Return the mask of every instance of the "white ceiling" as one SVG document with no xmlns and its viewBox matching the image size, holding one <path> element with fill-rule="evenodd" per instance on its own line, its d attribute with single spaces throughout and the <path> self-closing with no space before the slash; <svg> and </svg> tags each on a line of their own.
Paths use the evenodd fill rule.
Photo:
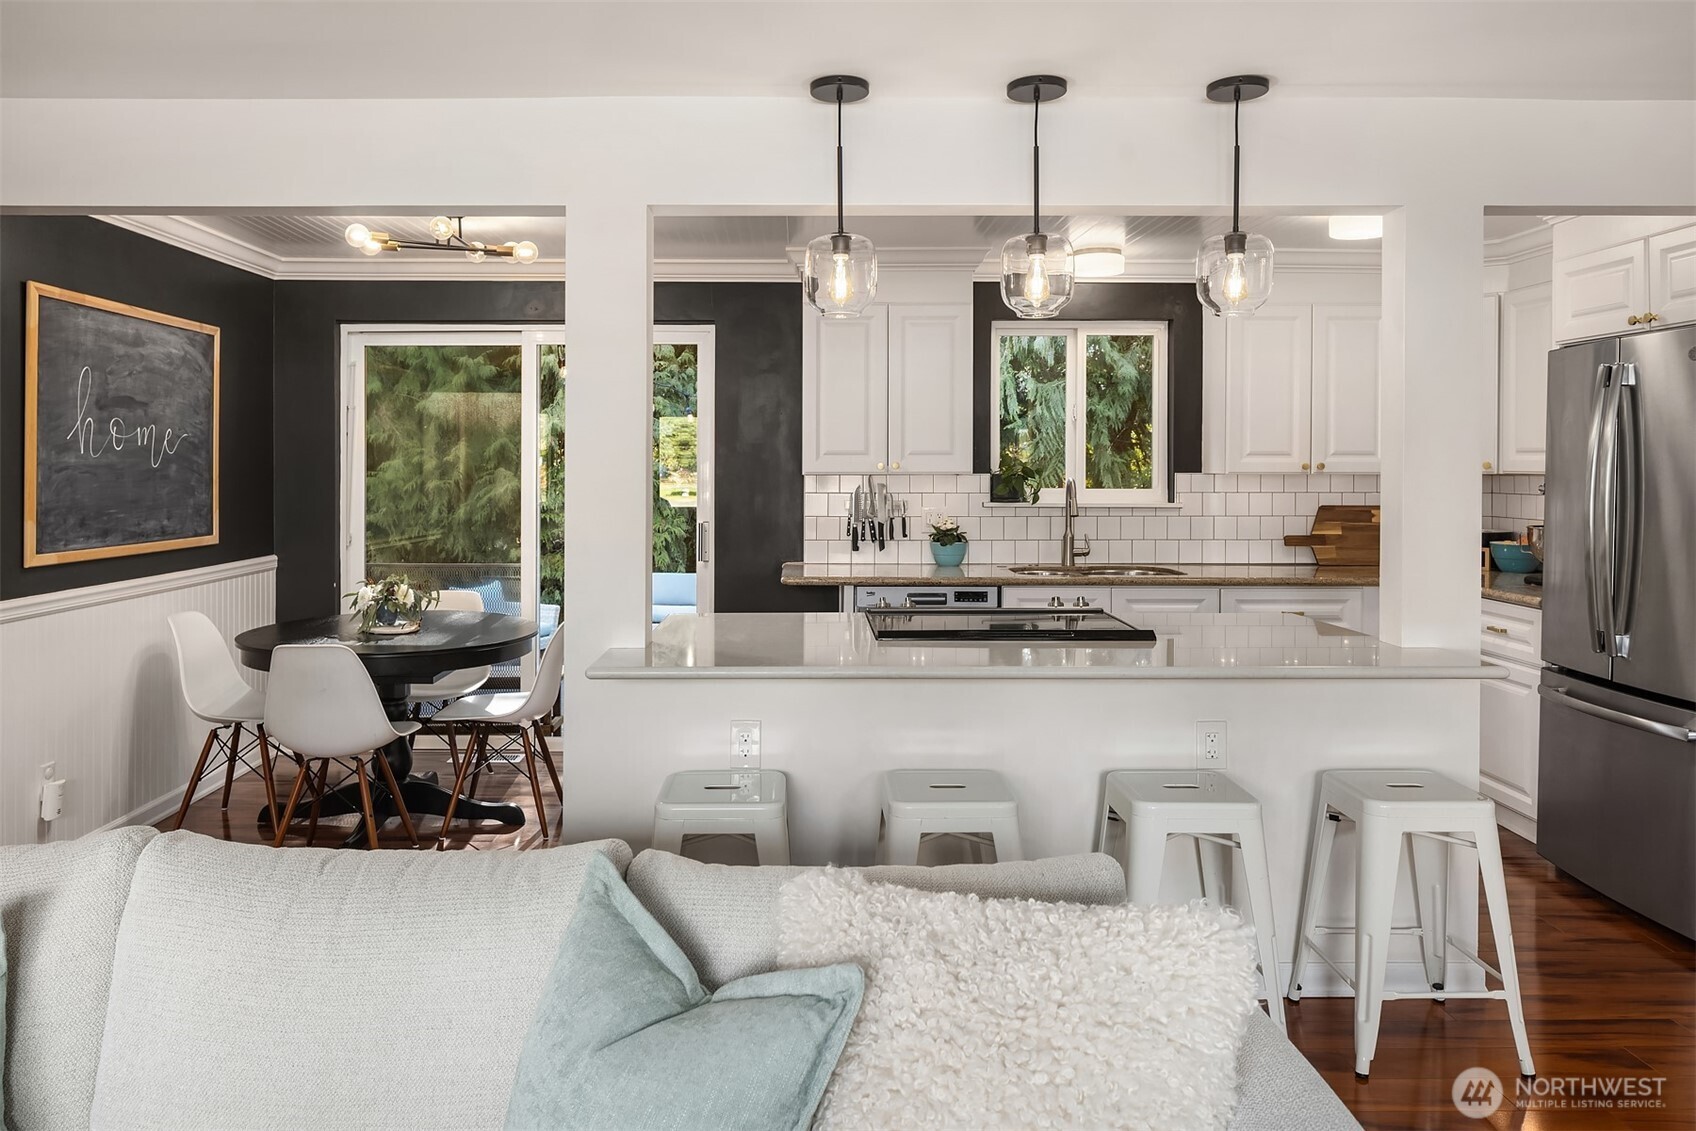
<svg viewBox="0 0 1696 1131">
<path fill-rule="evenodd" d="M 1266 72 L 1284 95 L 1581 99 L 1696 99 L 1696 5 L 1687 0 L 1420 0 L 1414 2 L 1145 0 L 1105 3 L 1053 0 L 968 4 L 938 0 L 787 2 L 549 2 L 545 0 L 218 0 L 5 0 L 0 5 L 0 96 L 19 97 L 369 98 L 714 95 L 801 97 L 812 76 L 846 70 L 870 77 L 876 96 L 1000 96 L 1007 78 L 1043 70 L 1067 75 L 1077 95 L 1200 97 L 1209 79 L 1242 71 Z"/>
<path fill-rule="evenodd" d="M 274 277 L 409 277 L 414 278 L 559 276 L 565 268 L 565 216 L 468 216 L 461 221 L 465 238 L 490 243 L 530 239 L 540 246 L 541 260 L 529 267 L 502 261 L 473 264 L 457 255 L 413 250 L 368 257 L 346 244 L 342 232 L 354 220 L 405 239 L 428 241 L 428 215 L 221 214 L 217 215 L 108 217 L 113 222 Z M 787 277 L 793 251 L 834 228 L 831 218 L 815 216 L 655 217 L 654 252 L 661 277 Z M 848 227 L 872 239 L 887 263 L 993 265 L 1003 242 L 1029 230 L 1029 217 L 1001 215 L 959 216 L 853 216 Z M 1076 247 L 1124 246 L 1129 276 L 1183 275 L 1201 240 L 1229 229 L 1228 216 L 1100 216 L 1045 217 L 1045 228 L 1066 235 Z M 1380 240 L 1332 241 L 1325 216 L 1244 216 L 1244 227 L 1271 238 L 1284 263 L 1328 266 L 1377 263 Z M 1537 216 L 1487 215 L 1484 220 L 1486 242 L 1499 242 L 1548 226 Z"/>
</svg>

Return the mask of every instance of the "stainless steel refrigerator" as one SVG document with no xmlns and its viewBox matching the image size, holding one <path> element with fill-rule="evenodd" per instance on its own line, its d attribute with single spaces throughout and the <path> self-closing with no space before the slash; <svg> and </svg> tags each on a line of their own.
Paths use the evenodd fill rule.
<svg viewBox="0 0 1696 1131">
<path fill-rule="evenodd" d="M 1696 937 L 1696 433 L 1696 327 L 1685 326 L 1571 345 L 1550 353 L 1543 620 L 1537 848 L 1561 869 L 1628 907 L 1686 936 Z"/>
</svg>

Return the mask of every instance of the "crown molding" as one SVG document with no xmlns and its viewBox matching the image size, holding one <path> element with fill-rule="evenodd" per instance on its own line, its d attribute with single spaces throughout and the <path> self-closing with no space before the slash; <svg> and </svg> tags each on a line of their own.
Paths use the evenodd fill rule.
<svg viewBox="0 0 1696 1131">
<path fill-rule="evenodd" d="M 1545 224 L 1540 227 L 1485 242 L 1484 262 L 1486 266 L 1496 266 L 1516 263 L 1552 253 L 1554 228 L 1552 224 Z"/>
</svg>

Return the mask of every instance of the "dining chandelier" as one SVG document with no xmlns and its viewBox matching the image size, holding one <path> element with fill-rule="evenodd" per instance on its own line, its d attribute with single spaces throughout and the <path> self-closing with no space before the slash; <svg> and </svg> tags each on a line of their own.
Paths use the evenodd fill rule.
<svg viewBox="0 0 1696 1131">
<path fill-rule="evenodd" d="M 461 252 L 472 262 L 483 262 L 490 256 L 509 259 L 522 264 L 533 264 L 539 259 L 539 248 L 530 240 L 490 244 L 465 239 L 462 232 L 463 217 L 436 216 L 429 222 L 429 232 L 434 242 L 402 239 L 385 232 L 373 231 L 365 224 L 354 222 L 345 229 L 344 236 L 347 243 L 367 255 L 374 256 L 386 251 L 411 250 Z"/>
</svg>

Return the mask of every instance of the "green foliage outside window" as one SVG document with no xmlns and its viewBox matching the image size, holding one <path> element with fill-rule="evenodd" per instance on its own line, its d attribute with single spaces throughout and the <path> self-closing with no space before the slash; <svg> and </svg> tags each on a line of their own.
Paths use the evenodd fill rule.
<svg viewBox="0 0 1696 1131">
<path fill-rule="evenodd" d="M 697 473 L 696 416 L 698 408 L 698 347 L 688 344 L 656 344 L 653 348 L 653 569 L 657 572 L 694 572 L 696 559 Z"/>
<path fill-rule="evenodd" d="M 1083 424 L 1085 488 L 1131 489 L 1152 487 L 1155 447 L 1153 366 L 1154 338 L 1146 335 L 1084 335 L 1085 408 Z M 1008 336 L 1000 340 L 999 375 L 1000 451 L 1015 453 L 1027 481 L 1036 488 L 1062 487 L 1067 473 L 1067 351 L 1074 334 Z"/>
</svg>

